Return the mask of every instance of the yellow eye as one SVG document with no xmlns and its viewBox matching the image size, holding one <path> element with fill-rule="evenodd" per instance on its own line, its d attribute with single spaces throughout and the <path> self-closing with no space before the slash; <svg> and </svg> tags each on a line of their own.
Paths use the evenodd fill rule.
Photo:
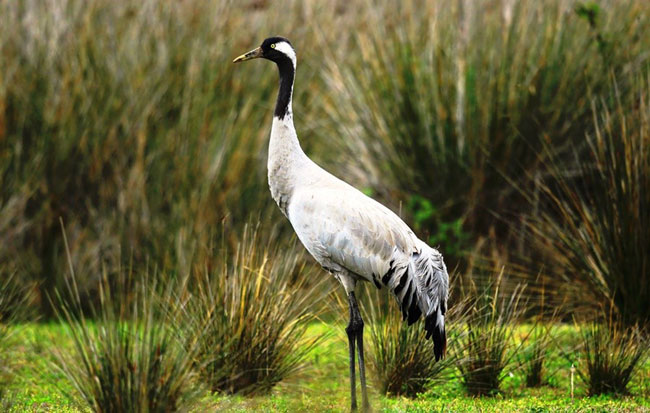
<svg viewBox="0 0 650 413">
<path fill-rule="evenodd" d="M 274 49 L 276 48 L 276 44 L 271 44 L 271 46 L 270 47 Z"/>
</svg>

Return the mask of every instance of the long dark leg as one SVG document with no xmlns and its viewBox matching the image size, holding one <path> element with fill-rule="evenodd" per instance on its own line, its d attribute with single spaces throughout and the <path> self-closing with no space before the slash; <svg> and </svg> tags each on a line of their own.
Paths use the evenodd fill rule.
<svg viewBox="0 0 650 413">
<path fill-rule="evenodd" d="M 363 343 L 363 320 L 362 322 L 360 330 L 357 334 L 357 347 L 358 353 L 359 371 L 361 388 L 362 396 L 362 402 L 363 412 L 368 411 L 369 405 L 366 383 L 365 370 L 364 354 Z M 361 320 L 361 316 L 359 313 L 359 317 Z"/>
<path fill-rule="evenodd" d="M 357 408 L 356 393 L 355 364 L 355 351 L 356 331 L 357 325 L 355 322 L 355 315 L 354 306 L 356 306 L 356 301 L 354 297 L 354 292 L 351 292 L 348 297 L 349 301 L 350 316 L 349 323 L 346 329 L 349 343 L 349 357 L 350 375 L 351 397 L 351 410 L 355 412 Z M 355 303 L 353 307 L 353 302 Z"/>
<path fill-rule="evenodd" d="M 364 323 L 353 291 L 348 295 L 350 311 L 350 321 L 346 330 L 350 345 L 350 361 L 351 379 L 352 409 L 356 410 L 356 394 L 354 372 L 354 342 L 356 341 L 358 351 L 359 371 L 361 385 L 363 409 L 364 411 L 368 410 L 369 406 L 366 384 L 365 369 L 363 346 L 363 333 Z"/>
</svg>

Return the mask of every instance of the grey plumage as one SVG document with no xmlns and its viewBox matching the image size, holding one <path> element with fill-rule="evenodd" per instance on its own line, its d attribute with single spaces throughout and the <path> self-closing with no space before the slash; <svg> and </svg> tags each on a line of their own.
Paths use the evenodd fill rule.
<svg viewBox="0 0 650 413">
<path fill-rule="evenodd" d="M 416 237 L 412 230 L 392 211 L 326 171 L 309 159 L 301 149 L 293 123 L 292 103 L 293 81 L 295 77 L 296 55 L 290 43 L 285 38 L 275 37 L 266 39 L 259 48 L 237 58 L 235 62 L 261 57 L 274 61 L 278 66 L 280 74 L 280 89 L 271 131 L 268 161 L 268 180 L 272 196 L 293 227 L 299 239 L 312 256 L 344 286 L 350 305 L 350 323 L 347 329 L 349 340 L 352 407 L 356 408 L 354 357 L 355 345 L 358 345 L 359 367 L 364 406 L 368 405 L 365 383 L 365 369 L 363 359 L 363 323 L 354 292 L 357 281 L 371 281 L 378 289 L 385 285 L 398 300 L 404 319 L 411 325 L 424 315 L 426 336 L 433 338 L 436 361 L 444 355 L 446 344 L 444 317 L 446 311 L 449 285 L 448 274 L 441 254 Z"/>
</svg>

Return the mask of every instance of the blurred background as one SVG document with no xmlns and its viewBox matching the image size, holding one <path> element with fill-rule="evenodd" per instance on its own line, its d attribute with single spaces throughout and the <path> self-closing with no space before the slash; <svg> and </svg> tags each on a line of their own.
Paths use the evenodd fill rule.
<svg viewBox="0 0 650 413">
<path fill-rule="evenodd" d="M 454 278 L 463 283 L 502 268 L 518 282 L 545 287 L 549 298 L 576 308 L 612 305 L 630 320 L 648 320 L 650 227 L 649 82 L 650 4 L 644 1 L 441 1 L 211 1 L 60 1 L 1 2 L 0 7 L 0 271 L 30 285 L 34 311 L 44 317 L 53 315 L 48 295 L 63 285 L 68 269 L 63 232 L 83 295 L 91 301 L 102 271 L 113 272 L 121 265 L 185 274 L 195 268 L 214 267 L 222 256 L 214 250 L 241 242 L 245 225 L 255 225 L 268 240 L 281 244 L 292 237 L 292 230 L 274 205 L 266 184 L 266 154 L 278 74 L 265 61 L 234 67 L 230 60 L 273 34 L 289 37 L 299 54 L 294 102 L 295 122 L 304 150 L 322 166 L 397 211 L 421 237 L 442 251 Z M 298 244 L 296 252 L 313 265 Z"/>
</svg>

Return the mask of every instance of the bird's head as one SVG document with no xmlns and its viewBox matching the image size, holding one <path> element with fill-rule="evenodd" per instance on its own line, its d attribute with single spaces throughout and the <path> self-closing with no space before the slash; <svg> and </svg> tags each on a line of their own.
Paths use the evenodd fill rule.
<svg viewBox="0 0 650 413">
<path fill-rule="evenodd" d="M 240 56 L 233 60 L 233 63 L 236 63 L 257 58 L 264 58 L 272 61 L 279 65 L 290 62 L 295 69 L 296 63 L 296 54 L 290 42 L 285 38 L 276 36 L 265 39 L 259 47 L 248 52 Z"/>
</svg>

